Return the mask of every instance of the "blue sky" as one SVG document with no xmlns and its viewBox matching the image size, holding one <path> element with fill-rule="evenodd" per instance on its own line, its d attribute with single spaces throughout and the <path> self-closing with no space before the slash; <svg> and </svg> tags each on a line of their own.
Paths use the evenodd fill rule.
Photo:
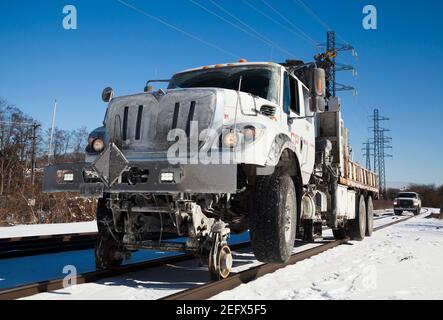
<svg viewBox="0 0 443 320">
<path fill-rule="evenodd" d="M 101 90 L 106 86 L 112 86 L 118 96 L 141 91 L 146 80 L 154 78 L 169 78 L 174 72 L 202 65 L 235 61 L 237 57 L 262 61 L 283 61 L 288 55 L 237 29 L 205 11 L 188 0 L 168 0 L 158 1 L 124 0 L 131 4 L 233 54 L 234 56 L 195 40 L 125 6 L 115 0 L 26 1 L 22 0 L 0 0 L 0 95 L 49 127 L 51 121 L 52 105 L 55 98 L 60 102 L 57 123 L 60 128 L 73 129 L 85 125 L 90 129 L 99 126 L 104 114 L 105 105 L 100 99 Z M 443 106 L 440 97 L 440 74 L 443 70 L 443 37 L 441 33 L 443 2 L 438 0 L 406 1 L 397 0 L 381 1 L 344 0 L 340 1 L 304 0 L 323 21 L 340 35 L 339 41 L 351 42 L 358 51 L 358 60 L 346 52 L 338 57 L 341 62 L 356 65 L 359 77 L 353 78 L 351 74 L 339 73 L 338 82 L 354 85 L 359 94 L 341 93 L 345 122 L 350 130 L 355 159 L 365 164 L 360 149 L 369 136 L 369 115 L 376 106 L 384 116 L 391 118 L 387 125 L 393 140 L 393 159 L 387 161 L 388 181 L 396 181 L 443 184 L 442 162 L 443 158 L 442 135 Z M 274 43 L 300 58 L 309 60 L 315 52 L 312 42 L 287 31 L 290 26 L 260 0 L 247 0 L 256 8 L 284 24 L 286 28 L 268 20 L 239 0 L 214 0 Z M 325 42 L 326 29 L 295 0 L 265 0 L 316 42 Z M 362 29 L 362 8 L 368 4 L 375 5 L 378 11 L 378 30 L 370 31 Z M 66 30 L 62 28 L 63 7 L 68 4 L 76 5 L 78 13 L 78 30 Z M 238 23 L 208 1 L 194 0 L 226 19 Z"/>
</svg>

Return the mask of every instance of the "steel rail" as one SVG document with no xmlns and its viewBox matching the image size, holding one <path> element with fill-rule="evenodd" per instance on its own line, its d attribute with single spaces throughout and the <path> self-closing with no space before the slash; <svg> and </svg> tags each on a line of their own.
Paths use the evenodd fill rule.
<svg viewBox="0 0 443 320">
<path fill-rule="evenodd" d="M 312 257 L 347 242 L 349 239 L 331 241 L 318 246 L 292 255 L 288 263 L 282 264 L 263 264 L 232 275 L 226 279 L 208 283 L 164 297 L 159 300 L 182 300 L 186 299 L 190 300 L 207 299 L 221 292 L 233 289 L 241 284 L 249 282 L 269 273 Z M 75 279 L 77 284 L 88 283 L 111 277 L 113 277 L 132 272 L 135 272 L 151 268 L 184 261 L 194 259 L 195 255 L 192 253 L 188 253 L 149 261 L 126 265 L 116 269 L 95 271 L 78 275 Z M 53 291 L 65 288 L 64 287 L 63 279 L 54 279 L 16 287 L 0 291 L 0 300 L 10 300 L 22 298 L 40 293 Z M 378 231 L 382 229 L 398 223 L 406 221 L 414 217 L 414 215 L 406 218 L 397 220 L 375 228 L 374 231 Z M 249 242 L 231 245 L 231 249 L 238 249 L 247 247 L 251 244 Z"/>
<path fill-rule="evenodd" d="M 225 279 L 211 282 L 164 297 L 158 300 L 203 300 L 208 299 L 224 291 L 231 290 L 241 285 L 255 280 L 267 274 L 272 273 L 280 269 L 297 263 L 322 253 L 343 244 L 348 242 L 349 238 L 342 240 L 336 240 L 292 255 L 287 263 L 279 264 L 270 264 L 266 263 L 249 269 L 232 275 Z M 391 222 L 374 228 L 374 231 L 378 231 L 401 222 L 405 222 L 415 216 L 409 216 L 409 217 Z"/>
<path fill-rule="evenodd" d="M 31 236 L 7 238 L 0 238 L 0 260 L 4 259 L 52 253 L 90 249 L 94 248 L 97 237 L 97 232 L 89 232 L 87 233 L 59 234 L 51 235 Z M 163 239 L 177 238 L 177 234 L 167 233 L 163 235 Z M 158 235 L 153 235 L 151 239 L 158 239 Z"/>
<path fill-rule="evenodd" d="M 75 278 L 75 284 L 81 284 L 88 283 L 100 280 L 106 278 L 113 277 L 128 273 L 135 272 L 156 267 L 162 266 L 167 264 L 180 262 L 197 258 L 194 253 L 187 253 L 148 261 L 125 265 L 114 269 L 98 270 L 77 275 Z M 64 287 L 64 279 L 53 279 L 55 280 L 50 280 L 33 283 L 3 290 L 0 290 L 0 300 L 12 300 L 22 298 L 40 293 L 48 292 L 63 289 Z M 235 244 L 230 246 L 231 249 L 240 249 L 250 246 L 249 242 Z"/>
<path fill-rule="evenodd" d="M 37 255 L 41 254 L 71 251 L 93 248 L 97 236 L 97 232 L 90 232 L 88 233 L 82 233 L 66 234 L 52 235 L 30 236 L 23 237 L 3 238 L 0 239 L 0 259 Z"/>
</svg>

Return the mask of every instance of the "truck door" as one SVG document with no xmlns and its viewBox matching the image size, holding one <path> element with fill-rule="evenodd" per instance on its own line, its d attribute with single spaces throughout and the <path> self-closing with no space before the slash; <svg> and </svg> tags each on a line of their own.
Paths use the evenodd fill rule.
<svg viewBox="0 0 443 320">
<path fill-rule="evenodd" d="M 283 107 L 289 118 L 294 119 L 288 122 L 291 139 L 296 146 L 297 154 L 300 164 L 304 183 L 307 183 L 313 170 L 315 153 L 315 130 L 312 118 L 306 118 L 306 116 L 310 116 L 309 107 L 309 94 L 308 97 L 308 102 L 305 102 L 304 87 L 299 80 L 285 72 L 284 79 L 284 96 Z M 306 113 L 307 109 L 309 114 Z"/>
</svg>

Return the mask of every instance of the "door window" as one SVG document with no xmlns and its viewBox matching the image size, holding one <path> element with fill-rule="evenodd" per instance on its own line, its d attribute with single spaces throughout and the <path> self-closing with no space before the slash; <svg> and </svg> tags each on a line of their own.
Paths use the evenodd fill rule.
<svg viewBox="0 0 443 320">
<path fill-rule="evenodd" d="M 299 115 L 300 115 L 300 108 L 298 88 L 298 81 L 287 73 L 285 73 L 284 82 L 284 92 L 283 107 L 285 112 L 289 114 L 289 110 Z"/>
</svg>

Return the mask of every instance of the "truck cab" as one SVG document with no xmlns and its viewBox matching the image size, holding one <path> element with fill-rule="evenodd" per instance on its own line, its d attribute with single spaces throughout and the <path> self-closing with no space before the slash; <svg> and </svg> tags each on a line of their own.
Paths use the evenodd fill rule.
<svg viewBox="0 0 443 320">
<path fill-rule="evenodd" d="M 400 215 L 405 211 L 410 211 L 412 212 L 416 215 L 420 214 L 422 205 L 421 200 L 421 198 L 419 194 L 415 192 L 410 192 L 404 191 L 406 192 L 402 192 L 398 193 L 395 199 L 393 204 L 394 210 L 395 215 Z"/>
</svg>

